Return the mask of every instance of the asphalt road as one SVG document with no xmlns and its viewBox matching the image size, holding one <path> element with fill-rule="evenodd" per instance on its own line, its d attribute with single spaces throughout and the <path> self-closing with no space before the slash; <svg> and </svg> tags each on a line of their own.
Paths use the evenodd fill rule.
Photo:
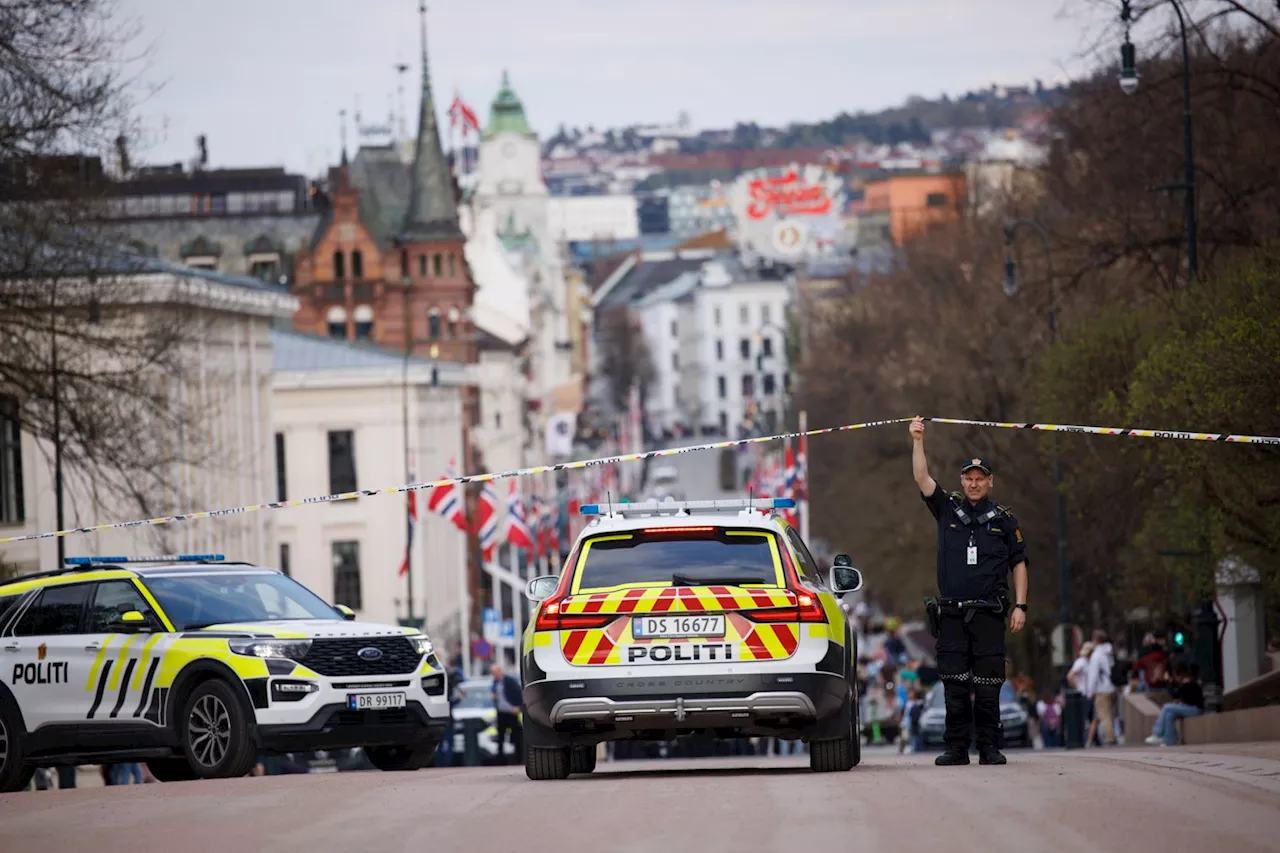
<svg viewBox="0 0 1280 853">
<path fill-rule="evenodd" d="M 1124 750 L 1132 759 L 1184 762 L 1166 765 L 1082 753 L 1016 752 L 1006 767 L 935 768 L 930 755 L 902 756 L 878 750 L 850 773 L 812 775 L 803 757 L 602 763 L 594 776 L 534 784 L 516 767 L 435 770 L 399 775 L 374 772 L 276 777 L 0 795 L 0 851 L 89 851 L 93 853 L 162 853 L 212 851 L 468 851 L 691 851 L 865 850 L 901 853 L 955 849 L 1024 853 L 1028 850 L 1158 852 L 1228 850 L 1237 853 L 1280 849 L 1280 762 L 1229 760 L 1178 750 Z M 1196 769 L 1214 766 L 1217 776 Z"/>
</svg>

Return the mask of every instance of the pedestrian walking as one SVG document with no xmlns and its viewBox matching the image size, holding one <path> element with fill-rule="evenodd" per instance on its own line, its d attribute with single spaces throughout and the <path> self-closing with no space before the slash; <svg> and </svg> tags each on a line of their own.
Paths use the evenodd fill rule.
<svg viewBox="0 0 1280 853">
<path fill-rule="evenodd" d="M 1009 510 L 989 500 L 994 481 L 991 466 L 982 458 L 972 458 L 960 467 L 962 492 L 946 493 L 930 475 L 924 445 L 924 420 L 916 416 L 908 427 L 913 441 L 912 470 L 921 495 L 937 523 L 937 577 L 939 597 L 925 602 L 931 630 L 936 639 L 937 663 L 944 690 L 946 718 L 945 751 L 934 761 L 939 766 L 969 764 L 970 727 L 975 727 L 980 764 L 1007 764 L 1001 751 L 1002 737 L 999 697 L 1006 671 L 1005 617 L 1014 634 L 1022 630 L 1026 619 L 1028 582 L 1026 548 L 1018 522 Z M 1014 597 L 1010 602 L 1008 575 L 1014 574 Z"/>
</svg>

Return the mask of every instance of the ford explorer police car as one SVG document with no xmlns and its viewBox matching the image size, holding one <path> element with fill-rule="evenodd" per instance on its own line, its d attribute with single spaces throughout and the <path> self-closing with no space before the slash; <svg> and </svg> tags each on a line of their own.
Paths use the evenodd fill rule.
<svg viewBox="0 0 1280 853">
<path fill-rule="evenodd" d="M 370 761 L 381 770 L 413 770 L 428 763 L 448 725 L 447 677 L 426 636 L 410 628 L 354 622 L 350 609 L 331 606 L 294 580 L 273 569 L 223 561 L 219 554 L 148 558 L 72 558 L 65 569 L 18 578 L 0 586 L 0 792 L 25 789 L 36 766 L 144 760 L 160 781 L 245 776 L 261 753 L 363 747 Z"/>
<path fill-rule="evenodd" d="M 523 637 L 524 731 L 527 775 L 532 779 L 553 779 L 594 770 L 596 743 L 630 738 L 660 741 L 698 730 L 720 737 L 771 736 L 808 741 L 813 771 L 846 771 L 860 762 L 855 636 L 840 605 L 840 596 L 861 587 L 861 575 L 842 554 L 830 570 L 820 570 L 801 538 L 775 511 L 795 505 L 792 499 L 674 502 L 584 506 L 582 514 L 594 516 L 577 541 L 560 575 L 534 578 L 525 592 L 537 604 Z"/>
</svg>

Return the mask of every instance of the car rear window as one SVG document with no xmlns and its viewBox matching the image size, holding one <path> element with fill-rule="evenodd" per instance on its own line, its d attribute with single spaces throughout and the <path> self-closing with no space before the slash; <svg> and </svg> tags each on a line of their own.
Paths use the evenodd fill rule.
<svg viewBox="0 0 1280 853">
<path fill-rule="evenodd" d="M 575 586 L 576 591 L 606 589 L 626 585 L 670 585 L 676 582 L 697 585 L 700 579 L 712 584 L 748 584 L 775 587 L 783 585 L 770 533 L 747 531 L 718 531 L 713 534 L 696 534 L 642 533 L 600 537 L 587 541 L 580 559 Z"/>
</svg>

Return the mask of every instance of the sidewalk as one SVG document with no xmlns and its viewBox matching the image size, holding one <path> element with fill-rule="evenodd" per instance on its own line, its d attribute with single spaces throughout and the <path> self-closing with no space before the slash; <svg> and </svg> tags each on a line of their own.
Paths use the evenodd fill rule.
<svg viewBox="0 0 1280 853">
<path fill-rule="evenodd" d="M 1238 743 L 1172 747 L 1131 746 L 1072 751 L 1073 757 L 1131 762 L 1192 772 L 1248 785 L 1280 795 L 1280 742 Z"/>
</svg>

